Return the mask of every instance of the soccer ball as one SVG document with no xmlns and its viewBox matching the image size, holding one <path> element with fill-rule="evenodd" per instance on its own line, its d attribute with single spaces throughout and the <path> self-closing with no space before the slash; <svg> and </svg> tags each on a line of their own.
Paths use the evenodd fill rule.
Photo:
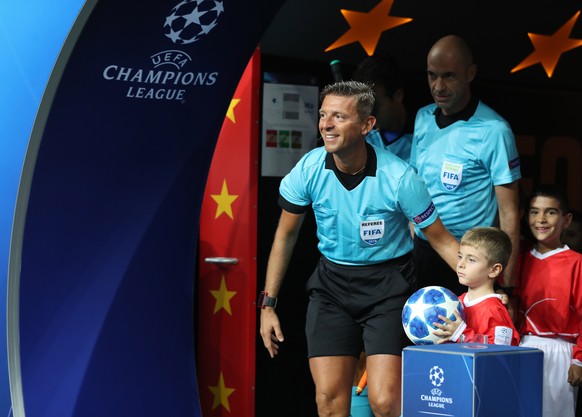
<svg viewBox="0 0 582 417">
<path fill-rule="evenodd" d="M 164 26 L 164 34 L 168 37 L 175 43 L 181 45 L 195 42 L 212 30 L 217 24 L 218 18 L 224 11 L 222 0 L 183 0 L 172 9 L 172 13 L 166 19 Z"/>
<path fill-rule="evenodd" d="M 437 329 L 432 323 L 444 323 L 437 315 L 441 315 L 455 321 L 454 311 L 458 311 L 464 321 L 465 318 L 463 306 L 457 296 L 451 291 L 446 288 L 438 286 L 428 286 L 418 290 L 408 298 L 404 306 L 402 313 L 402 322 L 404 330 L 409 339 L 416 345 L 424 345 L 435 344 L 440 338 L 431 332 Z"/>
</svg>

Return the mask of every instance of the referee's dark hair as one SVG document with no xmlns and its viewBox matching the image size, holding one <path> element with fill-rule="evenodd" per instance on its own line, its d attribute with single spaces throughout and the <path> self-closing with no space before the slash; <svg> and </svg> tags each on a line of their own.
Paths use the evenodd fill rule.
<svg viewBox="0 0 582 417">
<path fill-rule="evenodd" d="M 374 85 L 383 86 L 386 95 L 392 97 L 397 90 L 403 87 L 402 73 L 398 62 L 390 54 L 383 54 L 368 57 L 361 61 L 354 71 L 352 78 L 357 81 L 368 83 L 373 83 Z"/>
</svg>

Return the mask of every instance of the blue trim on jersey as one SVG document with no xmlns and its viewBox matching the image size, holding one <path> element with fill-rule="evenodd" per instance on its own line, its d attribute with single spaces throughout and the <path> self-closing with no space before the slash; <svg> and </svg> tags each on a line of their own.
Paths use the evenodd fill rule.
<svg viewBox="0 0 582 417">
<path fill-rule="evenodd" d="M 517 168 L 515 167 L 520 167 L 520 161 L 519 157 L 514 159 L 510 161 L 509 160 L 509 165 L 510 169 Z"/>
<path fill-rule="evenodd" d="M 414 218 L 413 220 L 415 224 L 420 224 L 426 219 L 431 217 L 432 215 L 436 210 L 434 203 L 430 203 L 432 204 L 422 213 Z"/>
<path fill-rule="evenodd" d="M 280 187 L 280 196 L 294 206 L 307 206 L 312 205 L 317 225 L 318 247 L 323 256 L 334 262 L 346 265 L 365 265 L 383 262 L 409 253 L 413 246 L 408 224 L 416 218 L 420 220 L 419 227 L 427 227 L 438 218 L 437 210 L 430 211 L 433 203 L 422 180 L 409 165 L 390 152 L 372 145 L 368 145 L 369 160 L 376 156 L 377 164 L 376 169 L 366 168 L 367 174 L 357 186 L 349 190 L 339 181 L 336 170 L 326 166 L 328 155 L 324 147 L 317 148 L 304 155 L 292 170 L 282 179 Z"/>
<path fill-rule="evenodd" d="M 476 111 L 467 121 L 461 120 L 441 129 L 437 126 L 434 113 L 436 108 L 435 103 L 424 107 L 417 112 L 410 162 L 424 180 L 445 226 L 458 240 L 470 228 L 476 226 L 489 226 L 494 224 L 498 209 L 494 186 L 512 183 L 521 178 L 519 158 L 513 133 L 508 123 L 490 107 L 479 101 Z M 422 237 L 422 233 L 417 229 L 417 233 Z"/>
</svg>

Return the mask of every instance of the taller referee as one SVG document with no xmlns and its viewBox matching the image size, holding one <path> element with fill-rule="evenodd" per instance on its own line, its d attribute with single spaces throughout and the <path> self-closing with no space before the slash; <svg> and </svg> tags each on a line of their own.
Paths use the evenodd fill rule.
<svg viewBox="0 0 582 417">
<path fill-rule="evenodd" d="M 316 401 L 320 416 L 349 416 L 354 372 L 363 345 L 367 355 L 368 393 L 370 405 L 376 417 L 401 416 L 401 351 L 408 343 L 401 324 L 402 307 L 407 299 L 417 288 L 411 257 L 413 245 L 408 222 L 418 226 L 438 253 L 455 269 L 459 242 L 444 228 L 424 183 L 409 165 L 390 152 L 366 143 L 365 138 L 376 122 L 372 114 L 375 98 L 372 86 L 357 81 L 340 81 L 325 87 L 320 94 L 319 129 L 324 145 L 307 153 L 281 182 L 279 192 L 279 204 L 282 210 L 269 258 L 264 289 L 259 296 L 260 318 L 260 334 L 271 357 L 275 356 L 284 338 L 276 311 L 277 299 L 307 208 L 312 205 L 317 225 L 318 248 L 322 255 L 307 284 L 309 300 L 306 322 L 306 332 L 310 370 L 316 387 Z"/>
</svg>

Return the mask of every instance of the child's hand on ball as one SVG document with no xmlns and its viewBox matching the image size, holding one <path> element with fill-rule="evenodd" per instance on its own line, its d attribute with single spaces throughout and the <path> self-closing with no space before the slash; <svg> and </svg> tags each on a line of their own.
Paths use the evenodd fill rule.
<svg viewBox="0 0 582 417">
<path fill-rule="evenodd" d="M 454 310 L 453 314 L 455 315 L 455 320 L 450 320 L 450 319 L 439 314 L 438 318 L 444 322 L 440 323 L 436 322 L 432 324 L 440 330 L 433 331 L 433 334 L 442 338 L 436 344 L 440 344 L 448 342 L 459 326 L 463 320 L 458 312 Z"/>
</svg>

